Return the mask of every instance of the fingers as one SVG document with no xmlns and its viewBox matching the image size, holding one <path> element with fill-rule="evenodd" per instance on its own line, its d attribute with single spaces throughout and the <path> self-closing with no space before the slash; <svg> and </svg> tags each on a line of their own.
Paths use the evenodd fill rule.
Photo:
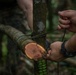
<svg viewBox="0 0 76 75">
<path fill-rule="evenodd" d="M 62 29 L 61 26 L 58 25 L 57 29 L 60 30 Z"/>
<path fill-rule="evenodd" d="M 66 24 L 65 25 L 70 23 L 71 22 L 67 19 L 65 19 L 59 18 L 59 22 L 62 24 Z"/>
<path fill-rule="evenodd" d="M 48 58 L 51 54 L 51 50 L 49 50 L 47 56 Z"/>
<path fill-rule="evenodd" d="M 58 28 L 59 30 L 69 28 L 70 26 L 70 20 L 68 18 L 64 17 L 60 17 L 59 19 L 59 23 L 60 23 L 58 26 Z"/>
<path fill-rule="evenodd" d="M 50 58 L 51 54 L 51 51 L 50 49 L 46 55 L 47 56 L 43 58 L 46 59 L 50 60 L 48 59 L 52 60 Z"/>
<path fill-rule="evenodd" d="M 58 12 L 59 16 L 67 17 L 70 18 L 73 14 L 73 10 L 67 10 L 63 11 L 60 11 Z"/>
<path fill-rule="evenodd" d="M 52 50 L 49 50 L 47 54 L 47 60 L 55 61 L 54 57 L 52 53 Z"/>
<path fill-rule="evenodd" d="M 61 30 L 62 29 L 66 29 L 70 27 L 71 26 L 67 25 L 60 24 L 59 26 L 58 24 L 58 29 Z"/>
</svg>

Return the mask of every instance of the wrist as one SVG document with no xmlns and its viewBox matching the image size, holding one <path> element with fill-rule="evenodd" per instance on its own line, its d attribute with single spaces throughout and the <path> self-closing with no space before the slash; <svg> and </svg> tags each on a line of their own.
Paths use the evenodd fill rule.
<svg viewBox="0 0 76 75">
<path fill-rule="evenodd" d="M 66 49 L 66 45 L 67 47 L 66 42 L 63 42 L 61 46 L 61 50 L 60 51 L 65 58 L 70 57 L 74 57 L 76 54 L 76 52 L 71 52 L 70 50 Z"/>
<path fill-rule="evenodd" d="M 69 52 L 75 52 L 76 50 L 76 41 L 75 43 L 76 38 L 76 34 L 74 35 L 67 41 L 66 40 L 65 47 Z"/>
<path fill-rule="evenodd" d="M 67 51 L 68 52 L 72 52 L 73 50 L 69 43 L 71 42 L 67 41 L 66 41 L 64 46 Z"/>
</svg>

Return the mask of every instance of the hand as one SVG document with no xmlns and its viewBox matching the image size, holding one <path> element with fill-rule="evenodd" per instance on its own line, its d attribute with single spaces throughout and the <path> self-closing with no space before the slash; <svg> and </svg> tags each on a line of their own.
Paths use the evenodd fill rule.
<svg viewBox="0 0 76 75">
<path fill-rule="evenodd" d="M 60 15 L 59 22 L 61 24 L 58 25 L 58 29 L 65 29 L 65 28 L 70 31 L 72 32 L 76 32 L 76 11 L 74 10 L 67 10 L 59 12 L 59 17 Z"/>
<path fill-rule="evenodd" d="M 30 43 L 26 45 L 25 48 L 25 54 L 31 59 L 37 60 L 41 58 L 42 58 L 43 53 L 44 55 L 45 49 L 43 47 L 36 43 Z"/>
<path fill-rule="evenodd" d="M 33 0 L 17 0 L 17 4 L 18 3 L 20 7 L 23 11 L 27 19 L 28 25 L 33 32 Z M 26 26 L 26 25 L 25 24 L 25 26 Z"/>
<path fill-rule="evenodd" d="M 50 47 L 51 49 L 50 51 L 49 49 L 46 59 L 56 61 L 60 61 L 64 59 L 63 55 L 60 53 L 61 46 L 62 42 L 56 42 L 52 43 Z"/>
</svg>

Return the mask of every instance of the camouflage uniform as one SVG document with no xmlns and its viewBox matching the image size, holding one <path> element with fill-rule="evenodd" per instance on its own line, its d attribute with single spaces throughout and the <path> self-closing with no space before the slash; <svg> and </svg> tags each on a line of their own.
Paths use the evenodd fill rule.
<svg viewBox="0 0 76 75">
<path fill-rule="evenodd" d="M 24 33 L 26 33 L 26 29 L 23 24 L 22 21 L 26 18 L 22 16 L 24 16 L 22 12 L 18 7 L 16 3 L 14 3 L 17 1 L 15 0 L 15 2 L 13 2 L 12 1 L 12 5 L 10 1 L 8 5 L 7 0 L 5 1 L 7 2 L 2 2 L 4 1 L 0 2 L 0 23 L 6 25 L 12 25 L 10 26 L 14 27 L 19 30 L 23 32 Z M 10 75 L 11 75 L 12 72 L 13 74 L 13 75 L 17 74 L 15 73 L 16 69 L 15 71 L 17 65 L 21 63 L 18 62 L 20 62 L 20 58 L 19 60 L 20 55 L 21 55 L 17 46 L 15 42 L 13 41 L 8 37 L 7 40 L 8 38 L 7 50 L 8 48 L 8 52 L 7 56 L 8 54 L 6 64 L 7 65 L 6 68 L 6 70 L 7 68 L 9 73 L 10 71 Z M 2 40 L 4 33 L 0 31 L 0 60 L 2 57 L 2 45 L 1 47 L 2 44 L 2 42 L 1 44 Z M 12 70 L 9 69 L 13 68 L 12 69 Z"/>
</svg>

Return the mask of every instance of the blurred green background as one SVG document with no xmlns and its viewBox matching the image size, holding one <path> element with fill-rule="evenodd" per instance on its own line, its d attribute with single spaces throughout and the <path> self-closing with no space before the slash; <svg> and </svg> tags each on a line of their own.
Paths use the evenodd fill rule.
<svg viewBox="0 0 76 75">
<path fill-rule="evenodd" d="M 62 31 L 58 31 L 57 28 L 58 24 L 59 24 L 58 20 L 59 16 L 58 15 L 58 11 L 62 11 L 67 9 L 71 9 L 75 10 L 76 8 L 76 0 L 48 0 L 47 7 L 48 13 L 47 11 L 46 25 L 47 39 L 50 40 L 51 43 L 55 41 L 62 41 L 62 37 L 64 32 L 63 33 L 63 29 Z M 32 61 L 28 60 L 30 59 L 27 60 L 24 56 L 23 54 L 22 57 L 24 58 L 21 58 L 21 63 L 23 64 L 18 67 L 16 66 L 20 63 L 16 62 L 20 60 L 16 59 L 18 60 L 14 59 L 20 56 L 20 54 L 21 54 L 20 51 L 12 51 L 17 55 L 15 56 L 11 54 L 8 56 L 8 50 L 7 46 L 8 42 L 7 38 L 8 38 L 5 34 L 2 39 L 2 43 L 1 41 L 2 47 L 2 56 L 0 62 L 1 60 L 0 65 L 0 73 L 1 71 L 0 75 L 8 75 L 8 74 L 7 72 L 11 73 L 9 75 L 13 75 L 11 74 L 13 71 L 11 71 L 11 68 L 15 67 L 15 69 L 16 69 L 20 68 L 20 71 L 23 72 L 25 71 L 25 74 L 30 75 L 32 75 L 32 72 L 31 71 L 33 66 L 32 65 Z M 76 67 L 75 67 L 76 65 L 70 64 L 71 63 L 61 62 L 60 64 L 59 71 L 59 75 L 76 75 Z M 56 62 L 48 61 L 48 75 L 58 75 L 57 70 L 58 69 L 57 64 Z M 72 33 L 67 31 L 64 39 L 67 40 L 74 34 Z M 31 33 L 29 32 L 31 31 L 27 29 L 27 34 Z M 10 65 L 8 68 L 8 71 L 7 69 L 6 71 L 7 68 L 4 67 L 8 67 L 7 66 Z M 76 60 L 76 57 L 72 58 L 75 60 Z M 9 63 L 8 64 L 7 59 L 9 59 Z M 27 70 L 27 68 L 29 64 L 29 68 Z M 21 74 L 17 73 L 19 74 L 17 75 L 22 75 L 22 72 Z M 22 70 L 20 67 L 23 66 Z M 4 74 L 1 72 L 5 72 Z M 19 53 L 20 53 L 19 55 L 18 53 Z M 23 65 L 24 64 L 26 65 Z"/>
</svg>

